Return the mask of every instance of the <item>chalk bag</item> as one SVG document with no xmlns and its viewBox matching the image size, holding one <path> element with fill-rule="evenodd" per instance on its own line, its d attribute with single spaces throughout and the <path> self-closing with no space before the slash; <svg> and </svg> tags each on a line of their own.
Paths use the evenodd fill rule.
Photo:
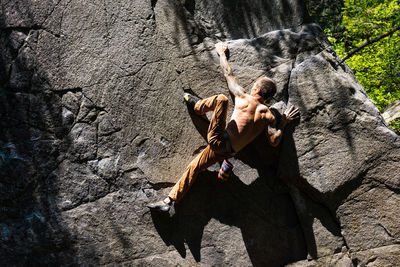
<svg viewBox="0 0 400 267">
<path fill-rule="evenodd" d="M 229 179 L 232 174 L 233 166 L 229 161 L 225 160 L 224 160 L 221 165 L 221 167 L 218 174 L 218 178 L 221 180 L 226 181 Z"/>
</svg>

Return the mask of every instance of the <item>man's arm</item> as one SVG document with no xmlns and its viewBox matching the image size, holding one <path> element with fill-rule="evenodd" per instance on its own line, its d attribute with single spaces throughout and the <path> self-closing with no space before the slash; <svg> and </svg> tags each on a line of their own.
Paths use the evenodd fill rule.
<svg viewBox="0 0 400 267">
<path fill-rule="evenodd" d="M 227 82 L 228 86 L 228 88 L 232 94 L 236 97 L 240 96 L 244 94 L 245 94 L 245 90 L 238 84 L 236 79 L 233 74 L 232 69 L 229 64 L 227 58 L 226 53 L 228 49 L 227 46 L 222 43 L 217 43 L 216 46 L 216 50 L 219 56 L 220 60 L 220 64 Z"/>
<path fill-rule="evenodd" d="M 286 110 L 282 116 L 282 117 L 278 126 L 276 126 L 276 119 L 272 125 L 268 125 L 268 130 L 267 128 L 269 141 L 271 145 L 271 146 L 276 147 L 278 146 L 281 140 L 283 135 L 283 131 L 287 124 L 293 120 L 297 119 L 299 116 L 299 110 L 292 105 L 291 106 L 291 107 L 287 109 Z"/>
</svg>

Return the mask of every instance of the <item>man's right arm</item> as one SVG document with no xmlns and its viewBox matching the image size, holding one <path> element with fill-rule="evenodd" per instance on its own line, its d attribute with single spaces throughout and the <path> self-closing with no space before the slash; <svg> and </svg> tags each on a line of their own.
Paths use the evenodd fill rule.
<svg viewBox="0 0 400 267">
<path fill-rule="evenodd" d="M 222 43 L 218 43 L 217 45 L 216 43 L 216 50 L 219 56 L 220 60 L 220 64 L 227 82 L 228 86 L 228 88 L 232 94 L 236 97 L 238 97 L 244 94 L 245 94 L 245 90 L 239 85 L 236 79 L 233 74 L 232 69 L 227 59 L 226 53 L 228 49 L 227 46 Z"/>
<path fill-rule="evenodd" d="M 275 118 L 273 122 L 273 123 L 268 125 L 268 130 L 267 128 L 269 143 L 270 141 L 271 146 L 276 147 L 279 145 L 283 136 L 283 131 L 287 124 L 296 119 L 299 117 L 299 110 L 292 105 L 290 107 L 286 109 L 280 121 L 279 125 L 276 125 L 276 123 Z"/>
</svg>

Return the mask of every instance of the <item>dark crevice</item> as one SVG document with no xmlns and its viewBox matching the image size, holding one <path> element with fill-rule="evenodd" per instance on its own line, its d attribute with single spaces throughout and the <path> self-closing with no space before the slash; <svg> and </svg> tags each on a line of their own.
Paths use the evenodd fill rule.
<svg viewBox="0 0 400 267">
<path fill-rule="evenodd" d="M 1 27 L 0 26 L 0 30 L 6 32 L 16 31 L 24 33 L 26 35 L 28 35 L 31 30 L 42 30 L 44 29 L 40 26 L 37 25 L 30 27 L 17 26 Z"/>
<path fill-rule="evenodd" d="M 400 194 L 400 189 L 391 186 L 384 182 L 380 181 L 376 179 L 370 178 L 367 180 L 364 179 L 368 172 L 379 166 L 391 151 L 391 149 L 385 153 L 381 155 L 377 155 L 365 162 L 366 168 L 358 174 L 356 178 L 343 185 L 334 192 L 333 191 L 332 195 L 338 196 L 343 198 L 342 201 L 335 201 L 338 205 L 335 210 L 342 205 L 344 201 L 348 202 L 364 194 L 368 191 L 381 185 L 385 186 L 387 188 L 397 194 Z M 350 198 L 346 198 L 358 187 L 357 184 L 368 183 L 372 181 L 376 182 L 376 184 L 370 184 L 372 185 L 358 194 Z M 350 185 L 353 184 L 353 186 Z"/>
<path fill-rule="evenodd" d="M 175 184 L 176 183 L 167 182 L 163 182 L 153 183 L 149 182 L 149 183 L 153 189 L 157 191 L 165 188 L 169 188 L 174 186 Z"/>
<path fill-rule="evenodd" d="M 380 221 L 379 223 L 377 224 L 383 228 L 381 229 L 385 229 L 384 230 L 389 237 L 394 238 L 393 234 L 391 233 L 390 232 Z"/>
<path fill-rule="evenodd" d="M 99 112 L 104 111 L 102 112 L 109 113 L 108 110 L 107 110 L 103 107 L 96 105 L 96 104 L 93 100 L 86 96 L 83 90 L 79 92 L 83 93 L 82 94 L 84 98 L 85 97 L 91 104 L 91 107 L 98 111 L 97 115 L 95 116 L 97 117 L 93 119 L 93 121 L 96 120 L 99 114 Z"/>
<path fill-rule="evenodd" d="M 96 143 L 95 148 L 96 150 L 95 153 L 97 159 L 99 157 L 98 153 L 99 145 L 99 123 L 95 123 L 95 145 Z M 96 121 L 99 115 L 99 111 L 96 115 L 96 118 L 93 120 Z"/>
<path fill-rule="evenodd" d="M 57 0 L 59 1 L 55 4 L 54 4 L 52 9 L 46 17 L 41 24 L 44 25 L 46 22 L 51 16 L 55 10 L 62 1 L 63 0 Z"/>
<path fill-rule="evenodd" d="M 110 42 L 111 38 L 110 31 L 110 26 L 108 20 L 108 15 L 109 15 L 108 13 L 106 1 L 105 0 L 103 1 L 105 16 L 106 16 L 105 20 L 106 32 L 106 36 L 105 36 L 107 40 L 107 48 L 110 48 Z M 108 54 L 109 52 L 107 49 L 107 57 L 108 59 Z"/>
<path fill-rule="evenodd" d="M 6 27 L 0 28 L 0 30 L 7 32 L 16 31 L 18 31 L 28 35 L 31 30 L 38 31 L 42 30 L 43 31 L 47 32 L 56 37 L 60 39 L 61 35 L 57 33 L 55 33 L 49 29 L 43 27 L 39 25 L 34 25 L 30 27 L 16 26 Z"/>
<path fill-rule="evenodd" d="M 106 133 L 104 133 L 98 136 L 102 137 L 105 137 L 110 136 L 121 131 L 123 129 L 118 127 L 113 130 Z"/>
<path fill-rule="evenodd" d="M 195 7 L 195 0 L 185 0 L 184 4 L 184 8 L 185 7 L 187 11 L 189 11 L 192 16 L 194 15 Z"/>
<path fill-rule="evenodd" d="M 119 177 L 121 177 L 125 174 L 133 172 L 140 170 L 138 167 L 134 167 L 121 171 L 119 171 L 119 175 L 120 173 Z"/>
<path fill-rule="evenodd" d="M 375 179 L 372 178 L 371 180 L 380 184 L 381 185 L 385 186 L 385 188 L 389 189 L 391 191 L 396 194 L 400 194 L 400 188 L 392 186 L 393 185 L 388 184 L 383 181 L 382 181 Z"/>
<path fill-rule="evenodd" d="M 156 9 L 157 0 L 150 0 L 151 7 L 152 13 L 145 19 L 150 20 L 152 19 L 154 21 L 156 20 L 155 7 Z"/>
<path fill-rule="evenodd" d="M 296 212 L 299 218 L 300 218 L 302 230 L 306 241 L 307 251 L 309 255 L 313 259 L 318 259 L 318 248 L 316 243 L 316 239 L 314 235 L 313 227 L 314 219 L 318 219 L 325 229 L 329 231 L 332 235 L 336 237 L 340 237 L 343 243 L 340 247 L 336 247 L 333 253 L 339 253 L 342 249 L 342 245 L 347 246 L 344 238 L 340 231 L 340 224 L 337 222 L 336 217 L 329 209 L 327 206 L 319 202 L 317 202 L 312 199 L 306 194 L 302 192 L 295 187 L 290 185 L 291 190 L 290 194 L 296 207 Z M 317 211 L 316 214 L 312 214 L 311 211 Z"/>
<path fill-rule="evenodd" d="M 151 7 L 154 12 L 155 7 L 157 3 L 157 0 L 151 0 Z"/>
<path fill-rule="evenodd" d="M 295 68 L 295 64 L 297 60 L 297 52 L 296 55 L 293 61 L 292 60 L 292 65 L 290 71 L 287 83 L 285 83 L 284 88 L 283 100 L 286 105 L 288 104 L 289 96 L 289 89 L 292 79 L 292 73 Z"/>
<path fill-rule="evenodd" d="M 78 92 L 82 93 L 82 88 L 78 87 L 74 88 L 58 90 L 52 90 L 51 92 L 55 93 L 55 94 L 60 96 L 61 97 L 67 93 L 69 92 L 74 93 L 80 93 Z"/>
</svg>

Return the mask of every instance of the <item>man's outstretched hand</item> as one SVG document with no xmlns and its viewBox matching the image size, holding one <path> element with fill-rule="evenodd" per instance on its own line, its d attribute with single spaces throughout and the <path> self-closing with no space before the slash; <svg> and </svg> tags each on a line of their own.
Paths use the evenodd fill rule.
<svg viewBox="0 0 400 267">
<path fill-rule="evenodd" d="M 225 55 L 228 50 L 227 44 L 226 46 L 224 43 L 220 42 L 215 45 L 216 51 L 217 52 L 219 56 L 224 55 Z"/>
<path fill-rule="evenodd" d="M 288 108 L 285 111 L 282 117 L 284 124 L 288 124 L 290 122 L 299 118 L 300 113 L 298 108 L 295 108 L 295 106 L 290 104 Z"/>
</svg>

